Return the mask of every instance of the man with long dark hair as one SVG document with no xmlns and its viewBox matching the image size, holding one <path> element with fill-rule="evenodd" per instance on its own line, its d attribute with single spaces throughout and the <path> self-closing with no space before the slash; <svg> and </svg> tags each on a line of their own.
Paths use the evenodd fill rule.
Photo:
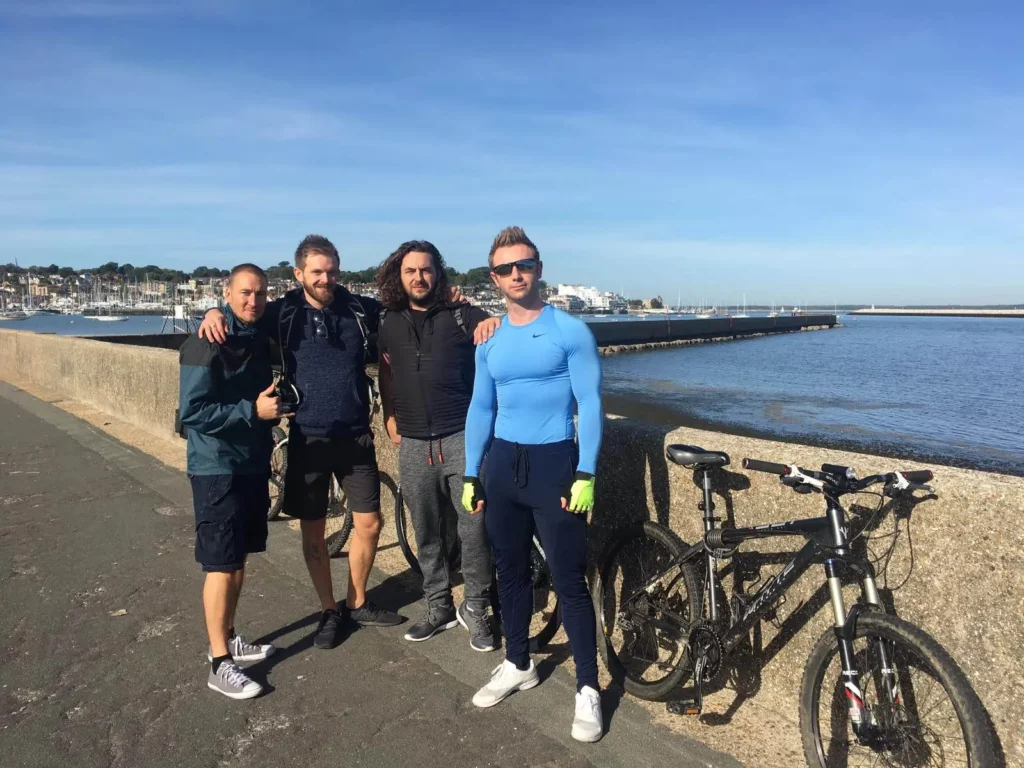
<svg viewBox="0 0 1024 768">
<path fill-rule="evenodd" d="M 465 461 L 463 432 L 474 380 L 474 332 L 484 339 L 498 323 L 479 308 L 451 300 L 444 260 L 436 247 L 427 241 L 412 241 L 404 243 L 382 263 L 377 277 L 378 295 L 386 310 L 377 340 L 381 355 L 379 377 L 383 414 L 389 436 L 399 450 L 399 467 L 404 498 L 412 518 L 427 607 L 423 619 L 411 626 L 404 638 L 415 642 L 424 641 L 460 622 L 469 632 L 473 650 L 492 651 L 497 645 L 487 617 L 492 571 L 490 549 L 482 519 L 460 509 L 461 475 Z M 449 518 L 456 515 L 466 598 L 456 611 L 453 601 L 449 574 L 452 563 L 447 562 Z"/>
</svg>

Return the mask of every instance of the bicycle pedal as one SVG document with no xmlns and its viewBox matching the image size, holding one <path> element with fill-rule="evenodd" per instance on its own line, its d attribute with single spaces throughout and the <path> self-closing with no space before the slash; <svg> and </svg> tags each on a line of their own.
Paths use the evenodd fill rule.
<svg viewBox="0 0 1024 768">
<path fill-rule="evenodd" d="M 694 715 L 699 716 L 702 712 L 702 707 L 691 701 L 672 701 L 667 703 L 666 708 L 671 714 L 680 715 Z"/>
</svg>

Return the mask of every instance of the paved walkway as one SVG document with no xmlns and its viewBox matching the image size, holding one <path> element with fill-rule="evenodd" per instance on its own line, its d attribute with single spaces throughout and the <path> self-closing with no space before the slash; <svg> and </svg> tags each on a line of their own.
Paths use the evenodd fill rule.
<svg viewBox="0 0 1024 768">
<path fill-rule="evenodd" d="M 467 766 L 731 766 L 737 762 L 650 724 L 646 714 L 630 701 L 604 694 L 610 733 L 598 745 L 579 745 L 569 738 L 574 687 L 563 669 L 544 669 L 545 683 L 490 710 L 477 710 L 469 700 L 501 656 L 470 653 L 464 632 L 455 630 L 415 646 L 402 640 L 402 629 L 355 631 L 333 652 L 313 649 L 310 636 L 318 617 L 294 530 L 273 524 L 267 555 L 252 557 L 239 610 L 239 628 L 252 638 L 275 642 L 280 652 L 251 671 L 268 692 L 250 702 L 233 702 L 206 690 L 206 642 L 200 621 L 200 572 L 193 559 L 191 502 L 186 478 L 55 408 L 0 382 L 0 750 L 3 766 L 444 766 L 448 768 Z M 375 599 L 390 606 L 410 606 L 417 599 L 394 580 L 376 574 Z M 344 560 L 335 561 L 335 584 L 345 584 Z"/>
</svg>

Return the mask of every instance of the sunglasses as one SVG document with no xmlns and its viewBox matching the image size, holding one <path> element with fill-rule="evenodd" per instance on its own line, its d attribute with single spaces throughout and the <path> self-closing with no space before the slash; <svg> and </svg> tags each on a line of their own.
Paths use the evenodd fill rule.
<svg viewBox="0 0 1024 768">
<path fill-rule="evenodd" d="M 315 329 L 315 337 L 319 339 L 329 339 L 329 332 L 323 315 L 320 311 L 313 314 L 313 318 Z"/>
<path fill-rule="evenodd" d="M 518 269 L 521 273 L 531 273 L 535 271 L 538 262 L 536 258 L 530 258 L 495 266 L 491 269 L 495 274 L 501 277 L 506 277 L 511 275 L 514 267 Z"/>
</svg>

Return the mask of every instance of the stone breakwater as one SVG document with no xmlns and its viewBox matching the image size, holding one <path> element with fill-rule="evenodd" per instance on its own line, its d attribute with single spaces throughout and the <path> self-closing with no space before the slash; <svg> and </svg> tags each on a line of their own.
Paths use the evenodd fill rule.
<svg viewBox="0 0 1024 768">
<path fill-rule="evenodd" d="M 826 330 L 843 327 L 840 323 L 833 325 L 823 325 L 809 326 L 796 329 L 783 330 L 760 333 L 749 333 L 742 335 L 724 335 L 705 338 L 691 338 L 660 342 L 653 342 L 638 344 L 631 344 L 599 346 L 599 353 L 602 357 L 626 352 L 645 351 L 679 347 L 692 345 L 732 341 L 778 334 L 808 331 Z"/>
</svg>

